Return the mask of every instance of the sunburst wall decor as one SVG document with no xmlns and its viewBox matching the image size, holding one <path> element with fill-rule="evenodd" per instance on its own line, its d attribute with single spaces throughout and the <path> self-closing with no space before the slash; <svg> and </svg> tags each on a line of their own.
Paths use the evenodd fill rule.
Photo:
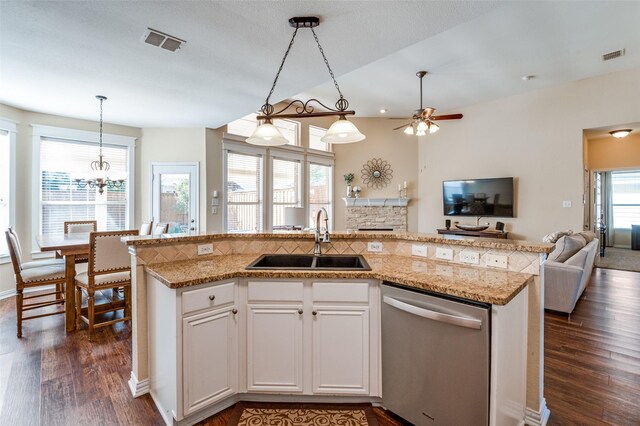
<svg viewBox="0 0 640 426">
<path fill-rule="evenodd" d="M 390 165 L 387 161 L 380 158 L 373 158 L 363 165 L 361 172 L 361 176 L 362 180 L 368 187 L 372 187 L 376 189 L 380 189 L 387 186 L 390 182 L 393 175 L 393 171 Z"/>
</svg>

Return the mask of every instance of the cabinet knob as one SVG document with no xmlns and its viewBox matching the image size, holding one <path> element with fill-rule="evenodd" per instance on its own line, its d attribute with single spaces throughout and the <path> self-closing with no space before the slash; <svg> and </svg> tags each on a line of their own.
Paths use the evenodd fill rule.
<svg viewBox="0 0 640 426">
<path fill-rule="evenodd" d="M 234 315 L 238 313 L 238 310 L 234 308 L 233 310 L 232 308 L 232 312 Z"/>
<path fill-rule="evenodd" d="M 209 298 L 210 301 L 213 301 L 215 299 L 215 295 L 210 295 Z"/>
<path fill-rule="evenodd" d="M 317 311 L 313 310 L 315 311 L 312 311 L 312 315 L 315 316 L 317 315 Z"/>
<path fill-rule="evenodd" d="M 298 314 L 303 314 L 303 309 L 298 309 L 297 313 L 298 311 Z"/>
</svg>

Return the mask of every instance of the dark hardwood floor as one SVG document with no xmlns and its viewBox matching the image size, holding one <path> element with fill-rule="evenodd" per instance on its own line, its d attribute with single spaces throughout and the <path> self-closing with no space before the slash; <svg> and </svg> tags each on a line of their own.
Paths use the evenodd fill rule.
<svg viewBox="0 0 640 426">
<path fill-rule="evenodd" d="M 545 358 L 544 391 L 547 404 L 552 413 L 548 425 L 640 425 L 640 273 L 596 268 L 592 274 L 591 280 L 570 316 L 546 312 L 545 317 Z"/>
<path fill-rule="evenodd" d="M 16 337 L 14 298 L 0 300 L 0 425 L 162 425 L 162 420 L 148 394 L 133 400 L 127 385 L 130 373 L 130 327 L 121 323 L 97 332 L 93 343 L 88 342 L 86 330 L 70 334 L 64 333 L 63 316 L 46 317 L 25 322 L 22 340 Z M 550 425 L 640 425 L 640 273 L 600 269 L 595 269 L 591 281 L 570 317 L 551 313 L 545 313 L 545 397 L 551 412 Z M 199 424 L 209 426 L 225 425 L 233 410 L 229 409 Z M 379 409 L 373 409 L 381 426 L 396 426 L 398 422 Z"/>
</svg>

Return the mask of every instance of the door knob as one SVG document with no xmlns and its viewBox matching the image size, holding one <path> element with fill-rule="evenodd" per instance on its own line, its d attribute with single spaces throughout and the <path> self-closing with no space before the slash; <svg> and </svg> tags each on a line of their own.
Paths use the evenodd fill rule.
<svg viewBox="0 0 640 426">
<path fill-rule="evenodd" d="M 234 315 L 238 313 L 238 310 L 234 308 L 233 310 L 232 308 L 232 312 Z"/>
<path fill-rule="evenodd" d="M 210 301 L 213 301 L 215 299 L 215 295 L 210 295 L 209 298 Z"/>
<path fill-rule="evenodd" d="M 317 315 L 317 311 L 313 310 L 315 311 L 312 311 L 312 315 L 315 316 Z"/>
<path fill-rule="evenodd" d="M 302 313 L 303 315 L 303 309 L 298 309 L 297 313 L 301 315 Z"/>
</svg>

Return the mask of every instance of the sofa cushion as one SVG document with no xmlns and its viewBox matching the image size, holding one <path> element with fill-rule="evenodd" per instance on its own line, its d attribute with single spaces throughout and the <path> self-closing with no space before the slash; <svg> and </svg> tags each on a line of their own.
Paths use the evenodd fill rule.
<svg viewBox="0 0 640 426">
<path fill-rule="evenodd" d="M 558 231 L 544 236 L 542 240 L 543 242 L 550 243 L 555 243 L 562 237 L 568 235 L 572 235 L 574 231 L 570 230 L 565 230 L 567 231 Z"/>
<path fill-rule="evenodd" d="M 594 240 L 595 238 L 595 233 L 591 231 L 583 231 L 576 233 L 581 236 L 585 239 L 587 244 Z"/>
<path fill-rule="evenodd" d="M 549 259 L 558 262 L 564 262 L 570 258 L 586 245 L 586 241 L 582 236 L 576 235 L 568 235 L 560 238 L 556 243 L 556 247 L 549 257 Z"/>
</svg>

